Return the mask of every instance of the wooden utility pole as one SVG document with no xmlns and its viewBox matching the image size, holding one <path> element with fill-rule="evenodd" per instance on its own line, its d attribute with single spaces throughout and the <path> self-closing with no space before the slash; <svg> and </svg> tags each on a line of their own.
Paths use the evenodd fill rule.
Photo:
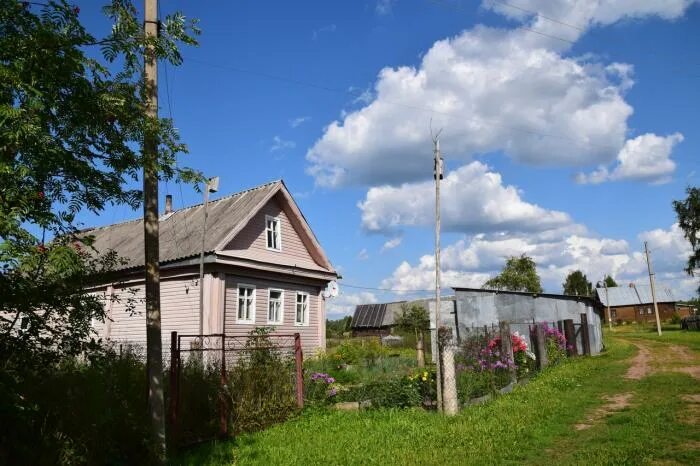
<svg viewBox="0 0 700 466">
<path fill-rule="evenodd" d="M 146 336 L 147 340 L 147 360 L 148 408 L 151 425 L 151 434 L 161 461 L 165 462 L 165 427 L 162 354 L 160 295 L 159 252 L 158 189 L 159 174 L 158 169 L 158 141 L 151 122 L 147 122 L 147 130 L 144 135 L 143 149 L 144 233 L 145 259 Z M 144 83 L 147 101 L 146 106 L 146 115 L 149 120 L 158 118 L 157 72 L 157 60 L 154 47 L 150 45 L 144 49 Z M 158 37 L 158 9 L 157 0 L 145 0 L 144 32 L 147 39 Z"/>
<path fill-rule="evenodd" d="M 660 320 L 657 303 L 655 291 L 655 278 L 649 253 L 647 242 L 645 240 L 644 244 L 646 259 L 648 267 L 649 278 L 654 310 L 658 336 L 662 335 Z"/>
<path fill-rule="evenodd" d="M 609 328 L 612 332 L 612 317 L 610 307 L 608 289 L 607 280 L 607 276 L 605 276 L 603 280 L 604 288 L 605 286 L 606 300 L 607 311 L 609 326 Z"/>
<path fill-rule="evenodd" d="M 440 304 L 441 288 L 440 265 L 440 182 L 443 177 L 442 168 L 442 161 L 439 144 L 439 132 L 433 139 L 434 149 L 434 167 L 435 189 L 435 317 L 434 321 L 435 325 L 435 347 L 437 352 L 436 359 L 436 366 L 437 402 L 439 411 L 443 411 L 442 374 L 442 361 L 440 345 Z"/>
</svg>

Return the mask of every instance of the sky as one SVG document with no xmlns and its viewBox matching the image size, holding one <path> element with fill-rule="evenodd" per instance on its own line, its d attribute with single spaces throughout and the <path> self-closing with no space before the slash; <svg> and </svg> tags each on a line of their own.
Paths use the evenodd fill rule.
<svg viewBox="0 0 700 466">
<path fill-rule="evenodd" d="M 420 0 L 192 2 L 160 1 L 163 15 L 178 10 L 201 21 L 200 47 L 183 49 L 183 66 L 159 66 L 160 115 L 172 117 L 190 152 L 179 163 L 220 178 L 218 197 L 283 178 L 341 278 L 339 296 L 327 304 L 330 319 L 350 314 L 356 304 L 429 296 L 434 286 L 434 192 L 431 129 L 439 134 L 446 175 L 442 183 L 442 287 L 477 287 L 500 270 L 507 257 L 524 253 L 534 258 L 546 292 L 559 293 L 566 274 L 580 268 L 593 283 L 610 273 L 620 283 L 648 284 L 642 243 L 648 241 L 657 278 L 683 298 L 692 296 L 699 283 L 682 272 L 690 247 L 677 225 L 672 203 L 698 182 L 700 78 L 700 5 L 694 0 L 514 0 L 508 1 Z M 160 195 L 173 194 L 176 208 L 202 202 L 192 186 L 161 183 Z M 140 216 L 124 206 L 80 219 L 87 225 L 103 225 Z M 78 1 L 85 24 L 98 35 L 109 26 L 99 12 L 99 2 Z"/>
</svg>

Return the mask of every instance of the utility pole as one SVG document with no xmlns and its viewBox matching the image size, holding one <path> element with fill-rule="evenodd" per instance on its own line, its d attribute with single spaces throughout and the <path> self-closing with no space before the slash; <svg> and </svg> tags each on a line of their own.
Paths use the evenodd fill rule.
<svg viewBox="0 0 700 466">
<path fill-rule="evenodd" d="M 437 352 L 436 359 L 436 375 L 438 412 L 443 410 L 442 375 L 442 361 L 439 338 L 440 320 L 440 304 L 441 288 L 440 265 L 440 182 L 443 177 L 442 166 L 442 159 L 440 154 L 439 139 L 440 132 L 433 137 L 434 153 L 434 168 L 435 190 L 435 317 L 434 321 L 435 327 L 435 347 Z"/>
<path fill-rule="evenodd" d="M 612 332 L 612 318 L 610 308 L 609 296 L 608 292 L 607 277 L 604 277 L 603 282 L 605 288 L 607 312 L 609 325 L 609 328 Z"/>
<path fill-rule="evenodd" d="M 144 135 L 143 149 L 144 233 L 147 357 L 148 410 L 151 423 L 152 437 L 156 443 L 155 448 L 159 455 L 161 462 L 165 463 L 165 429 L 161 327 L 159 253 L 158 186 L 158 141 L 151 124 L 147 123 L 147 130 Z M 146 117 L 150 120 L 158 118 L 157 69 L 156 51 L 150 44 L 144 51 L 144 83 L 147 102 L 146 109 Z M 146 38 L 158 37 L 158 9 L 157 0 L 145 0 L 144 30 Z"/>
<path fill-rule="evenodd" d="M 204 259 L 208 210 L 209 192 L 218 192 L 219 177 L 214 177 L 207 180 L 204 191 L 204 202 L 203 206 L 204 210 L 204 216 L 202 234 L 202 243 L 200 255 L 199 288 L 199 332 L 200 336 L 203 335 L 204 327 L 203 323 L 204 319 L 204 290 L 203 286 L 204 272 Z M 199 343 L 203 345 L 203 341 Z"/>
<path fill-rule="evenodd" d="M 655 278 L 649 253 L 648 246 L 647 242 L 645 240 L 644 245 L 646 258 L 648 269 L 651 290 L 653 303 L 658 335 L 661 336 L 662 334 L 660 320 L 657 303 L 655 289 Z"/>
</svg>

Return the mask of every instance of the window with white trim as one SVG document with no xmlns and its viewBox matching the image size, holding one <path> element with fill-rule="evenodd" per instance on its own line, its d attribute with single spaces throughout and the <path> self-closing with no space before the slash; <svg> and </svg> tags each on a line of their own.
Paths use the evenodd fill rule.
<svg viewBox="0 0 700 466">
<path fill-rule="evenodd" d="M 283 321 L 284 308 L 283 301 L 283 290 L 275 289 L 268 289 L 268 324 L 281 324 Z"/>
<path fill-rule="evenodd" d="M 266 234 L 267 248 L 273 250 L 281 251 L 281 234 L 280 219 L 275 217 L 266 216 Z"/>
<path fill-rule="evenodd" d="M 295 325 L 308 325 L 309 313 L 309 294 L 301 292 L 297 292 L 296 296 L 295 321 Z"/>
<path fill-rule="evenodd" d="M 237 321 L 245 323 L 255 323 L 255 287 L 250 285 L 242 285 L 238 284 L 238 302 Z"/>
</svg>

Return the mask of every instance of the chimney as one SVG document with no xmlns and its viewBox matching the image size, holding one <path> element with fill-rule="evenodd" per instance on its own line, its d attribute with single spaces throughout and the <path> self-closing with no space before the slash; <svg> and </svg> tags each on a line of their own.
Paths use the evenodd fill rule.
<svg viewBox="0 0 700 466">
<path fill-rule="evenodd" d="M 172 205 L 172 195 L 168 194 L 165 199 L 165 209 L 164 213 L 165 215 L 170 214 L 173 212 Z"/>
</svg>

